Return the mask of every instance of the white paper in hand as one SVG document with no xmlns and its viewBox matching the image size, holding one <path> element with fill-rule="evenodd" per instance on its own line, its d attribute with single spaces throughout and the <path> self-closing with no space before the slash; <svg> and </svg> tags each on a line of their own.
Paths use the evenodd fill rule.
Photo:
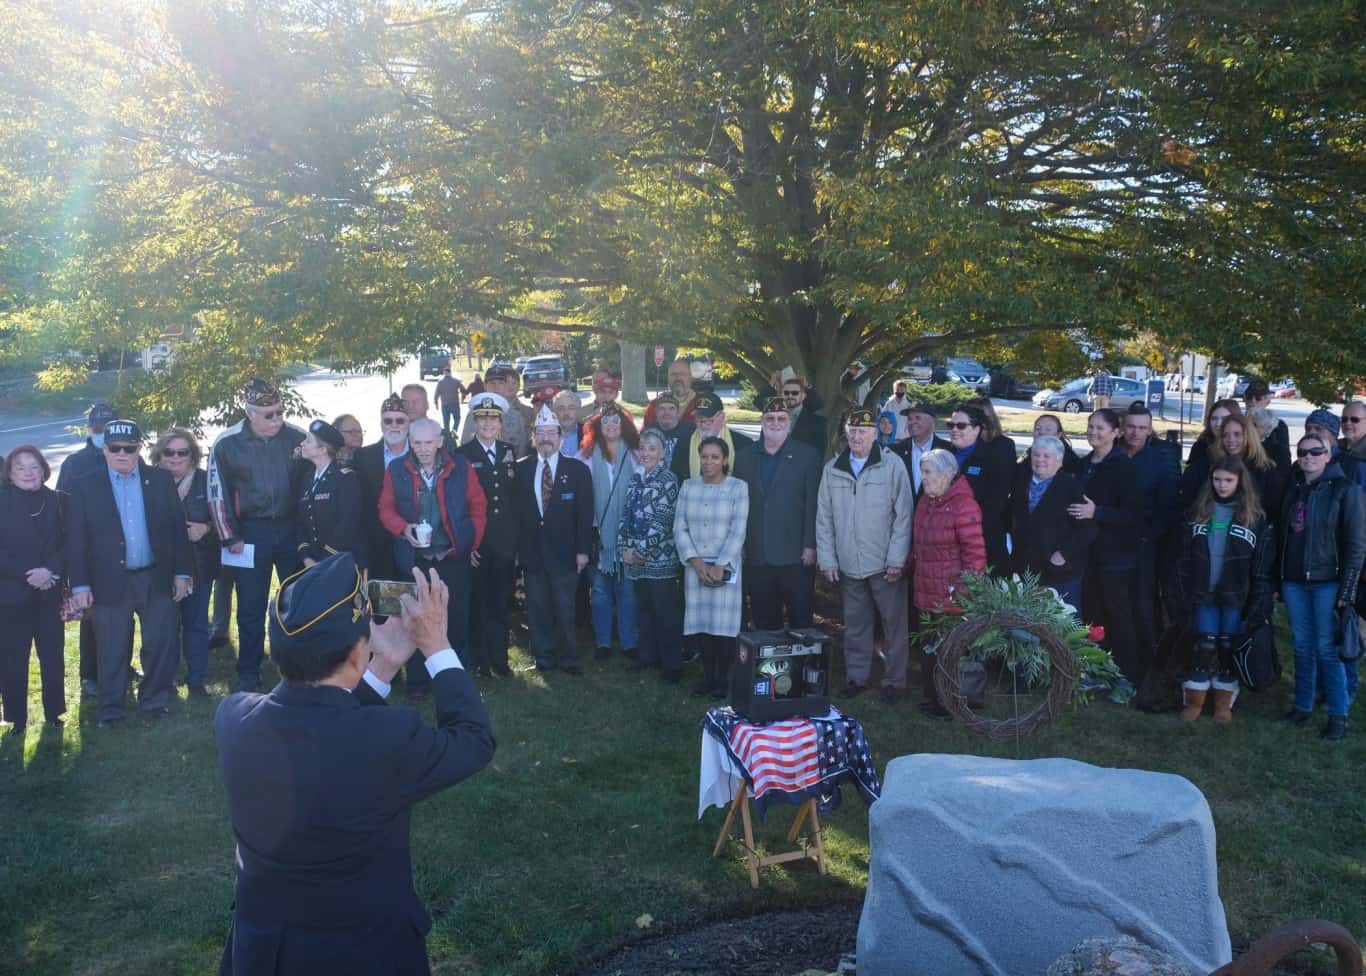
<svg viewBox="0 0 1366 976">
<path fill-rule="evenodd" d="M 221 562 L 223 566 L 242 568 L 254 568 L 254 544 L 245 543 L 240 553 L 233 553 L 228 547 L 223 547 L 221 551 Z"/>
</svg>

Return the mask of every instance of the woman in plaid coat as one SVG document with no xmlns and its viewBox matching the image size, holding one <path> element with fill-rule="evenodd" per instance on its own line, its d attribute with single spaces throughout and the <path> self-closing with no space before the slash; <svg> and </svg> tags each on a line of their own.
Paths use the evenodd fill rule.
<svg viewBox="0 0 1366 976">
<path fill-rule="evenodd" d="M 677 478 L 663 461 L 667 450 L 662 434 L 650 427 L 641 433 L 638 451 L 641 465 L 634 473 L 624 502 L 618 538 L 618 554 L 625 566 L 625 575 L 634 587 L 640 658 L 628 668 L 660 667 L 664 681 L 675 684 L 681 675 L 682 608 L 679 601 L 678 580 L 680 565 L 674 539 L 674 521 L 679 490 Z"/>
<path fill-rule="evenodd" d="M 746 535 L 749 501 L 747 484 L 729 475 L 729 451 L 723 439 L 708 436 L 699 446 L 700 476 L 685 481 L 678 498 L 674 532 L 679 560 L 686 565 L 684 634 L 697 635 L 703 663 L 703 680 L 694 690 L 695 695 L 726 696 L 729 665 L 734 639 L 740 628 L 742 604 L 741 560 Z"/>
</svg>

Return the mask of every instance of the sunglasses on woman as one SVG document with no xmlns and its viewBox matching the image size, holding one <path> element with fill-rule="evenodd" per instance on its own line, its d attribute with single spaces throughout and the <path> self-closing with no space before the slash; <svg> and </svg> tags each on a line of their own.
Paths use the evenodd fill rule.
<svg viewBox="0 0 1366 976">
<path fill-rule="evenodd" d="M 965 430 L 970 428 L 976 426 L 970 422 L 955 422 L 951 421 L 946 423 L 946 428 L 954 430 Z"/>
<path fill-rule="evenodd" d="M 177 449 L 166 448 L 162 452 L 162 456 L 176 458 L 190 456 L 192 452 L 189 448 Z"/>
<path fill-rule="evenodd" d="M 1297 449 L 1297 457 L 1302 458 L 1307 456 L 1318 457 L 1325 455 L 1329 453 L 1328 449 L 1323 447 L 1306 449 L 1301 448 Z"/>
</svg>

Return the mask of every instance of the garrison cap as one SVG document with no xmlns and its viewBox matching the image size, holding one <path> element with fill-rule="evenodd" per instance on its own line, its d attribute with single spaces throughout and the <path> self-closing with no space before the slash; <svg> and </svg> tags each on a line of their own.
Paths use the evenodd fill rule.
<svg viewBox="0 0 1366 976">
<path fill-rule="evenodd" d="M 252 378 L 244 385 L 243 394 L 245 403 L 254 407 L 260 407 L 277 405 L 281 403 L 281 397 L 278 388 L 264 379 L 258 378 Z"/>
<path fill-rule="evenodd" d="M 316 439 L 331 446 L 335 450 L 341 450 L 345 444 L 345 440 L 342 434 L 333 425 L 322 419 L 315 419 L 309 426 L 308 430 Z"/>
<path fill-rule="evenodd" d="M 369 633 L 370 610 L 365 590 L 365 578 L 357 568 L 352 553 L 341 551 L 287 578 L 280 586 L 271 605 L 269 617 L 269 631 L 272 654 L 286 652 L 296 656 L 311 654 L 328 655 Z"/>
</svg>

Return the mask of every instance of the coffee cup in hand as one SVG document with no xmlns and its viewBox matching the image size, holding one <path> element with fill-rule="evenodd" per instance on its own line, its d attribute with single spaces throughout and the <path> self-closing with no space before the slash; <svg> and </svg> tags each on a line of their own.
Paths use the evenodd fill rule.
<svg viewBox="0 0 1366 976">
<path fill-rule="evenodd" d="M 420 548 L 426 548 L 431 546 L 433 527 L 425 520 L 414 525 L 414 534 L 416 541 L 416 546 Z"/>
</svg>

